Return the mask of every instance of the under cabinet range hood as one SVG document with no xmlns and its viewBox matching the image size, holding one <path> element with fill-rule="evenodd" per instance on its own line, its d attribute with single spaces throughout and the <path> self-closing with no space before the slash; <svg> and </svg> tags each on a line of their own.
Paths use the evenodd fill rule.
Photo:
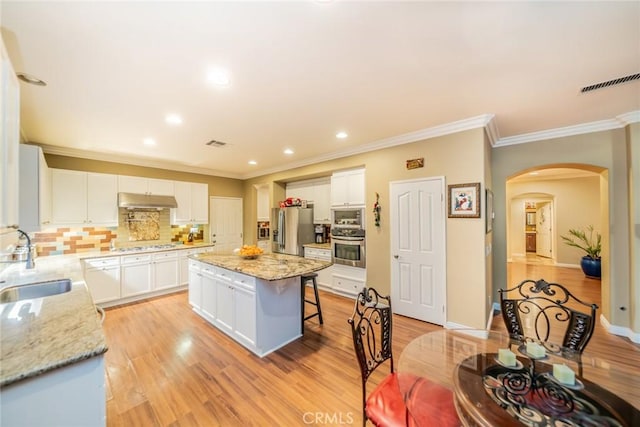
<svg viewBox="0 0 640 427">
<path fill-rule="evenodd" d="M 135 193 L 128 193 L 120 192 L 118 195 L 118 206 L 122 208 L 154 208 L 158 209 L 173 208 L 177 208 L 177 202 L 174 196 L 162 195 L 139 194 Z"/>
</svg>

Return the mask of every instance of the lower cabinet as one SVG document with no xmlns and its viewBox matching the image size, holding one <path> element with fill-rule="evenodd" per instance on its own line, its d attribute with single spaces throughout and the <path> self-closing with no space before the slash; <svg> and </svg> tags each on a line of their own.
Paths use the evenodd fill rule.
<svg viewBox="0 0 640 427">
<path fill-rule="evenodd" d="M 84 275 L 85 281 L 95 303 L 102 303 L 112 301 L 119 299 L 121 295 L 120 288 L 120 257 L 107 257 L 103 258 L 97 258 L 84 260 Z"/>
<path fill-rule="evenodd" d="M 251 276 L 197 261 L 191 260 L 190 265 L 189 300 L 195 312 L 236 341 L 257 355 L 262 357 L 298 338 L 301 334 L 300 320 L 301 314 L 300 281 L 299 277 L 272 281 L 261 280 Z M 215 273 L 205 273 L 203 269 L 212 269 Z"/>
<path fill-rule="evenodd" d="M 190 260 L 189 262 L 189 266 L 188 293 L 188 297 L 190 305 L 195 309 L 200 309 L 202 302 L 202 275 L 200 265 L 202 264 L 198 262 Z"/>
<path fill-rule="evenodd" d="M 2 398 L 0 402 L 0 426 L 106 426 L 106 399 L 104 355 L 99 355 L 9 385 L 2 388 Z"/>
<path fill-rule="evenodd" d="M 366 269 L 348 266 L 334 264 L 332 267 L 332 288 L 333 292 L 343 295 L 350 296 L 355 296 L 362 290 L 366 282 Z"/>
<path fill-rule="evenodd" d="M 216 271 L 213 266 L 206 265 L 201 267 L 202 294 L 201 309 L 205 316 L 212 320 L 217 317 L 216 296 L 216 280 L 215 275 Z"/>
<path fill-rule="evenodd" d="M 153 279 L 152 290 L 162 290 L 179 286 L 179 266 L 178 255 L 176 251 L 169 251 L 165 252 L 152 253 Z"/>
<path fill-rule="evenodd" d="M 305 258 L 331 262 L 332 260 L 332 256 L 331 249 L 316 248 L 310 247 L 304 247 L 304 256 Z M 326 268 L 315 272 L 318 274 L 317 281 L 318 285 L 326 288 L 330 288 L 333 286 L 332 277 L 333 265 Z"/>
<path fill-rule="evenodd" d="M 151 254 L 142 254 L 140 255 L 130 255 L 121 257 L 121 263 L 122 267 L 121 274 L 121 296 L 125 297 L 148 293 L 152 291 L 151 262 Z"/>
</svg>

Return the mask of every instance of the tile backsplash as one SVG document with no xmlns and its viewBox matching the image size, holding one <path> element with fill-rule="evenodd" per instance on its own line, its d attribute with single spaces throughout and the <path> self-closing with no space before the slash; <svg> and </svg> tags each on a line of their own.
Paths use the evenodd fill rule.
<svg viewBox="0 0 640 427">
<path fill-rule="evenodd" d="M 119 227 L 68 227 L 44 230 L 40 232 L 30 233 L 32 243 L 36 245 L 37 256 L 44 256 L 93 252 L 109 252 L 112 239 L 116 248 L 173 243 L 188 243 L 189 234 L 193 234 L 193 243 L 199 243 L 204 242 L 204 237 L 209 225 L 190 224 L 181 226 L 170 224 L 170 214 L 168 209 L 158 210 L 128 210 L 123 208 L 119 210 Z"/>
</svg>

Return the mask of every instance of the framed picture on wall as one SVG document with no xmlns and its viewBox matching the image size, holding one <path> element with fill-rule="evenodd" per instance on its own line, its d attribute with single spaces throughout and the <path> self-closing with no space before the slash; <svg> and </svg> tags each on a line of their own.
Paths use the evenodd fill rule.
<svg viewBox="0 0 640 427">
<path fill-rule="evenodd" d="M 468 183 L 466 184 L 458 184 L 448 185 L 448 218 L 480 218 L 480 183 Z"/>
<path fill-rule="evenodd" d="M 486 207 L 486 233 L 489 234 L 492 230 L 492 226 L 494 217 L 493 198 L 493 194 L 491 190 L 486 189 L 486 199 L 485 203 Z"/>
</svg>

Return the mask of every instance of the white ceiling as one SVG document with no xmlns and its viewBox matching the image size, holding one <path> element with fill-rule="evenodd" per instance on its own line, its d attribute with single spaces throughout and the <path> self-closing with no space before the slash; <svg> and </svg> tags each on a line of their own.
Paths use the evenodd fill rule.
<svg viewBox="0 0 640 427">
<path fill-rule="evenodd" d="M 46 88 L 21 83 L 22 99 L 21 116 L 24 139 L 63 152 L 83 151 L 89 157 L 245 178 L 362 150 L 405 134 L 436 128 L 467 119 L 491 124 L 497 144 L 522 135 L 607 120 L 640 110 L 640 83 L 636 81 L 580 95 L 580 87 L 640 72 L 640 2 L 348 2 L 344 1 L 242 2 L 17 2 L 2 0 L 0 14 L 2 35 L 15 69 L 46 80 Z M 214 65 L 228 68 L 232 83 L 224 89 L 206 83 L 206 71 Z M 166 113 L 179 113 L 185 122 L 174 128 L 163 122 Z M 222 149 L 203 145 L 212 138 L 229 144 Z M 151 148 L 141 144 L 144 137 L 153 137 L 158 144 Z M 335 136 L 343 129 L 350 137 L 339 141 Z M 283 155 L 285 147 L 296 151 L 292 156 Z"/>
</svg>

